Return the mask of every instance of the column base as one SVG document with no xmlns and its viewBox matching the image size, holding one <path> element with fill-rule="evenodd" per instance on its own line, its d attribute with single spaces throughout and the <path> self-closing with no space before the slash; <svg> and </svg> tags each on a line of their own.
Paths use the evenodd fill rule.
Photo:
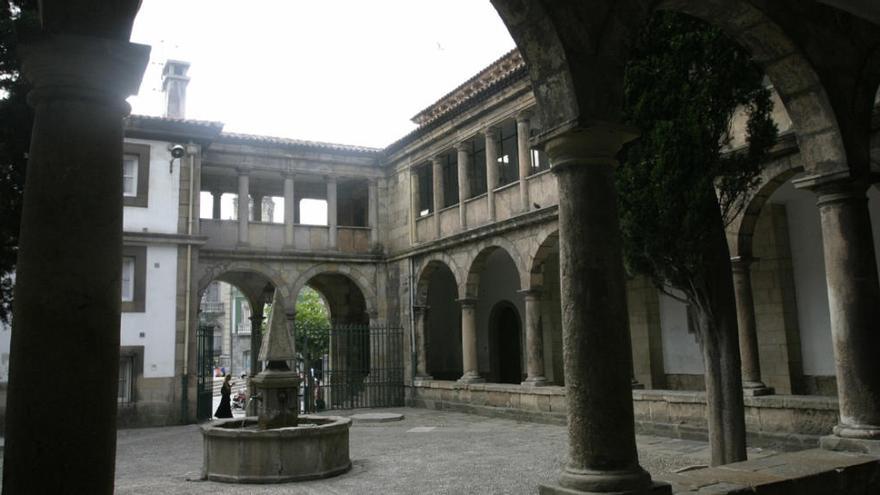
<svg viewBox="0 0 880 495">
<path fill-rule="evenodd" d="M 521 386 L 526 387 L 536 387 L 545 386 L 549 384 L 546 378 L 542 376 L 536 377 L 530 377 L 525 380 L 521 382 Z"/>
<path fill-rule="evenodd" d="M 760 396 L 771 395 L 775 394 L 775 390 L 771 387 L 767 386 L 761 382 L 749 382 L 743 381 L 743 394 L 746 396 Z"/>
<path fill-rule="evenodd" d="M 478 373 L 472 372 L 466 372 L 461 378 L 457 380 L 457 384 L 466 384 L 481 383 L 485 383 L 485 379 L 481 377 Z"/>
<path fill-rule="evenodd" d="M 433 376 L 429 375 L 416 375 L 414 378 L 414 382 L 417 384 L 421 382 L 428 382 L 433 380 Z"/>
<path fill-rule="evenodd" d="M 672 495 L 672 490 L 670 485 L 664 482 L 653 481 L 650 487 L 644 490 L 628 491 L 604 491 L 600 492 L 592 491 L 584 491 L 563 487 L 559 485 L 539 485 L 538 495 L 589 495 L 593 494 L 598 495 Z"/>
<path fill-rule="evenodd" d="M 822 449 L 834 451 L 860 453 L 875 456 L 880 456 L 880 439 L 851 438 L 843 437 L 834 434 L 821 437 L 819 442 Z"/>
</svg>

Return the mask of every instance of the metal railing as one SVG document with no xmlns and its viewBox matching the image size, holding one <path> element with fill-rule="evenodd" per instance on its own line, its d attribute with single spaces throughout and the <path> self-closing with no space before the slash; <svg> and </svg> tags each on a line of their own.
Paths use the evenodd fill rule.
<svg viewBox="0 0 880 495">
<path fill-rule="evenodd" d="M 225 303 L 220 301 L 203 301 L 201 304 L 201 310 L 203 314 L 208 313 L 216 314 L 220 314 L 225 313 Z"/>
</svg>

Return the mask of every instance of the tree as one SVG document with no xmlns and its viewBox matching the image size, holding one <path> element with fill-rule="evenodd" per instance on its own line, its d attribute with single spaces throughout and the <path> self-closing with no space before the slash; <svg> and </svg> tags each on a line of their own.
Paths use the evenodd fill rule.
<svg viewBox="0 0 880 495">
<path fill-rule="evenodd" d="M 31 86 L 20 74 L 16 50 L 21 37 L 38 30 L 37 0 L 17 0 L 0 3 L 0 321 L 8 322 L 11 314 L 13 275 L 15 269 L 27 156 L 33 119 L 33 113 L 25 100 Z"/>
<path fill-rule="evenodd" d="M 322 356 L 329 351 L 329 339 L 330 325 L 329 312 L 319 293 L 313 289 L 306 287 L 299 293 L 296 303 L 296 313 L 295 324 L 296 328 L 295 341 L 296 348 L 300 351 L 307 363 Z"/>
<path fill-rule="evenodd" d="M 727 38 L 717 29 L 695 19 L 666 11 L 654 15 L 635 46 L 625 74 L 625 115 L 628 122 L 642 131 L 641 138 L 625 149 L 625 158 L 617 173 L 621 227 L 628 272 L 648 276 L 661 291 L 687 304 L 702 353 L 705 369 L 711 463 L 717 465 L 746 459 L 741 370 L 732 274 L 724 227 L 743 209 L 744 192 L 757 185 L 762 162 L 778 134 L 770 115 L 773 106 L 761 70 L 751 62 L 749 53 Z M 732 118 L 740 108 L 747 113 L 747 146 L 731 152 Z"/>
</svg>

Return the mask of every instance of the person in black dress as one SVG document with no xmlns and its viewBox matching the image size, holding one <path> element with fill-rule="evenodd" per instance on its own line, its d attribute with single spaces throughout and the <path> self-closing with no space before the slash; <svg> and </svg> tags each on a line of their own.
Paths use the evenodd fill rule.
<svg viewBox="0 0 880 495">
<path fill-rule="evenodd" d="M 231 418 L 233 417 L 230 400 L 231 394 L 231 375 L 226 373 L 221 390 L 221 400 L 219 405 L 213 416 L 217 418 Z"/>
</svg>

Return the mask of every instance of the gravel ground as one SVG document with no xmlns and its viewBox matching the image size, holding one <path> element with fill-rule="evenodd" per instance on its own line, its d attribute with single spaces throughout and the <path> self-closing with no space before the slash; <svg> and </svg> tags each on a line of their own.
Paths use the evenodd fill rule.
<svg viewBox="0 0 880 495">
<path fill-rule="evenodd" d="M 305 494 L 536 494 L 538 484 L 555 481 L 567 455 L 565 427 L 530 423 L 435 410 L 396 408 L 382 411 L 402 413 L 406 419 L 398 422 L 352 426 L 350 437 L 352 470 L 341 476 L 324 480 L 278 485 L 244 485 L 226 484 L 199 480 L 202 463 L 202 441 L 196 425 L 174 427 L 123 430 L 118 433 L 116 493 L 122 495 L 135 494 Z M 707 443 L 657 437 L 638 436 L 640 463 L 656 477 L 683 467 L 708 463 L 709 452 Z M 768 455 L 768 451 L 750 450 L 750 457 Z M 344 411 L 345 416 L 365 411 Z"/>
</svg>

